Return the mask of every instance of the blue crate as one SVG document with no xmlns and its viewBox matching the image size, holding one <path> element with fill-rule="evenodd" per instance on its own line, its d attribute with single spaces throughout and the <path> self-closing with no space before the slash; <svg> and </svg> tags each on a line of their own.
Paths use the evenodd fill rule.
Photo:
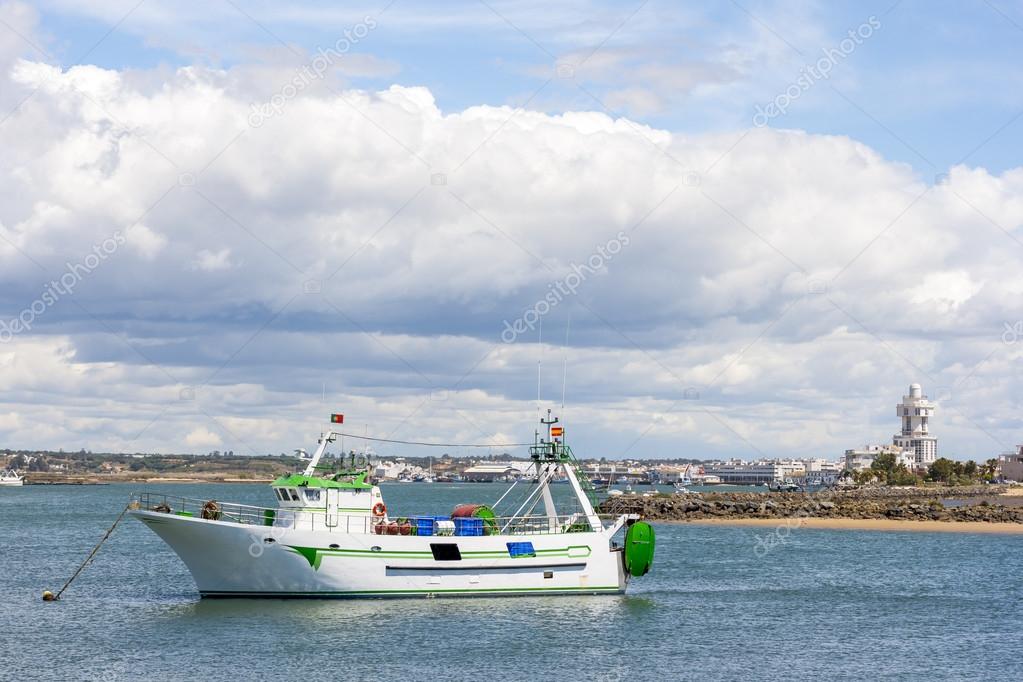
<svg viewBox="0 0 1023 682">
<path fill-rule="evenodd" d="M 483 519 L 468 517 L 457 517 L 453 519 L 455 526 L 455 536 L 484 536 L 484 528 Z"/>
<path fill-rule="evenodd" d="M 430 516 L 419 516 L 413 518 L 416 529 L 416 535 L 421 536 L 430 536 L 434 535 L 435 521 L 434 517 Z"/>
<path fill-rule="evenodd" d="M 510 542 L 506 543 L 510 557 L 514 558 L 529 557 L 535 557 L 536 555 L 532 542 Z"/>
</svg>

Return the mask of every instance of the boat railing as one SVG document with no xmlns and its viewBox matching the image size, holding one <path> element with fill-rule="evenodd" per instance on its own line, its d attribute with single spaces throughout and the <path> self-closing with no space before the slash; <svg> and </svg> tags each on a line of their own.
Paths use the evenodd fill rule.
<svg viewBox="0 0 1023 682">
<path fill-rule="evenodd" d="M 305 530 L 360 534 L 395 535 L 417 535 L 426 519 L 452 519 L 434 516 L 384 517 L 374 516 L 370 511 L 360 514 L 330 512 L 323 510 L 272 508 L 182 497 L 156 493 L 143 492 L 130 494 L 130 509 L 159 512 L 171 515 L 255 526 L 270 526 L 280 529 Z M 473 519 L 474 523 L 463 521 L 436 532 L 441 525 L 428 524 L 431 528 L 431 535 L 453 534 L 457 536 L 484 535 L 534 535 L 588 532 L 592 529 L 586 517 L 580 513 L 550 517 L 543 515 Z M 617 515 L 598 515 L 604 524 L 617 518 Z"/>
</svg>

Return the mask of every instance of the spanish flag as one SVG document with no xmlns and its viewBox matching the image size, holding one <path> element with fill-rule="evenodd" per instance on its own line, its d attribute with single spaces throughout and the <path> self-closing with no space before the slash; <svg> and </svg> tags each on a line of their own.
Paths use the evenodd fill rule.
<svg viewBox="0 0 1023 682">
<path fill-rule="evenodd" d="M 551 427 L 551 437 L 563 437 L 563 427 Z"/>
<path fill-rule="evenodd" d="M 331 414 L 331 423 L 339 424 L 343 424 L 344 419 L 343 414 L 338 414 L 334 413 L 336 414 Z"/>
</svg>

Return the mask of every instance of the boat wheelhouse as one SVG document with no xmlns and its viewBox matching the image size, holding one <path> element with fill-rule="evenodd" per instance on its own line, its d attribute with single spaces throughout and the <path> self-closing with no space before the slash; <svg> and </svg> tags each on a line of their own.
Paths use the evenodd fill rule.
<svg viewBox="0 0 1023 682">
<path fill-rule="evenodd" d="M 271 485 L 278 506 L 262 507 L 190 499 L 151 493 L 133 494 L 129 512 L 161 537 L 187 565 L 202 597 L 327 597 L 462 596 L 533 594 L 623 594 L 631 577 L 645 575 L 653 559 L 654 531 L 635 514 L 607 516 L 595 512 L 596 500 L 569 447 L 550 432 L 557 419 L 547 419 L 545 439 L 537 433 L 530 453 L 536 476 L 529 482 L 515 482 L 494 505 L 460 504 L 447 515 L 391 516 L 379 487 L 369 479 L 369 472 L 352 467 L 327 473 L 318 465 L 328 444 L 341 434 L 330 430 L 321 435 L 319 446 L 304 472 L 276 479 Z M 572 510 L 558 510 L 550 486 L 559 477 L 571 485 Z M 512 494 L 519 484 L 524 486 L 517 497 Z M 621 544 L 615 539 L 624 530 Z"/>
</svg>

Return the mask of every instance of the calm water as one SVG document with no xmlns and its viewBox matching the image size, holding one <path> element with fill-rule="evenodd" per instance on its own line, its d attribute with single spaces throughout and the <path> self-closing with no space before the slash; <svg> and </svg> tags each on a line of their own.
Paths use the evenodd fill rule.
<svg viewBox="0 0 1023 682">
<path fill-rule="evenodd" d="M 314 680 L 539 680 L 746 679 L 1023 679 L 1023 536 L 795 530 L 767 553 L 756 539 L 769 531 L 660 524 L 653 573 L 632 583 L 628 596 L 438 600 L 333 601 L 199 601 L 187 570 L 155 535 L 128 518 L 59 604 L 42 604 L 40 592 L 59 588 L 125 504 L 130 486 L 0 488 L 0 568 L 5 596 L 0 672 L 3 679 Z M 447 512 L 455 502 L 494 502 L 503 486 L 406 484 L 384 487 L 391 513 Z M 167 485 L 157 488 L 175 495 L 273 505 L 265 485 Z"/>
</svg>

